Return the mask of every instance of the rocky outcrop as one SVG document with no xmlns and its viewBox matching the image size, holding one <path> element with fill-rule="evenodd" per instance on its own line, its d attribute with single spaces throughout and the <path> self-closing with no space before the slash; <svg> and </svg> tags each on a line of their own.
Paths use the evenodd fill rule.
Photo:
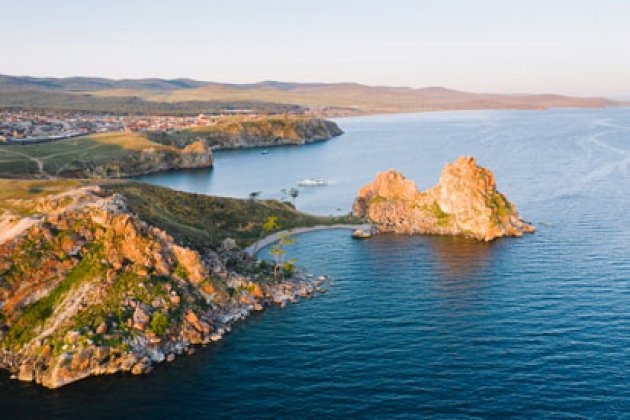
<svg viewBox="0 0 630 420">
<path fill-rule="evenodd" d="M 464 236 L 486 241 L 505 236 L 520 236 L 534 231 L 534 227 L 524 221 L 519 215 L 515 207 L 504 195 L 497 191 L 494 177 L 491 171 L 478 165 L 473 157 L 461 157 L 452 163 L 445 166 L 438 184 L 424 192 L 419 191 L 413 181 L 407 179 L 399 172 L 391 170 L 378 174 L 375 180 L 361 189 L 353 205 L 353 213 L 356 217 L 365 218 L 376 225 L 379 232 L 385 232 L 411 234 L 431 234 Z"/>
<path fill-rule="evenodd" d="M 206 168 L 211 167 L 213 163 L 211 148 L 203 141 L 196 141 L 180 148 L 158 145 L 135 152 L 131 151 L 122 158 L 98 163 L 93 161 L 81 162 L 75 162 L 72 169 L 62 171 L 58 174 L 63 177 L 76 178 L 117 178 L 141 175 L 156 172 L 181 169 Z"/>
<path fill-rule="evenodd" d="M 310 296 L 317 290 L 317 285 L 300 276 L 275 281 L 270 267 L 262 266 L 238 248 L 234 240 L 226 239 L 218 249 L 197 250 L 179 244 L 166 232 L 143 221 L 130 211 L 123 195 L 108 192 L 95 185 L 37 199 L 11 200 L 12 208 L 29 209 L 29 217 L 6 209 L 0 218 L 2 226 L 18 226 L 0 239 L 0 366 L 13 372 L 19 380 L 36 382 L 53 389 L 92 375 L 110 374 L 115 372 L 148 373 L 154 364 L 173 360 L 176 356 L 189 352 L 190 346 L 220 340 L 234 323 L 272 303 L 283 305 L 299 296 Z M 29 223 L 19 222 L 28 217 Z"/>
<path fill-rule="evenodd" d="M 230 118 L 216 121 L 213 125 L 180 131 L 147 133 L 150 139 L 161 144 L 183 147 L 195 141 L 203 141 L 214 149 L 228 149 L 262 147 L 270 147 L 288 145 L 299 145 L 328 140 L 344 133 L 335 122 L 316 118 L 296 117 L 286 117 Z"/>
</svg>

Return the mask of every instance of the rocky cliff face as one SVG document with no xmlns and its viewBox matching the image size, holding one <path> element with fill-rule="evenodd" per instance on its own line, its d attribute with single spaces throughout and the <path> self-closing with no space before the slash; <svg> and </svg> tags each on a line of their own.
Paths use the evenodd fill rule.
<svg viewBox="0 0 630 420">
<path fill-rule="evenodd" d="M 106 192 L 95 185 L 31 200 L 22 199 L 10 200 L 10 208 L 0 215 L 0 307 L 0 366 L 13 372 L 17 379 L 37 382 L 47 387 L 56 388 L 89 376 L 127 371 L 137 374 L 150 372 L 153 364 L 172 360 L 178 355 L 189 351 L 190 346 L 220 340 L 234 322 L 271 303 L 283 304 L 299 295 L 306 296 L 314 293 L 315 285 L 301 277 L 274 282 L 270 269 L 260 266 L 226 239 L 220 248 L 200 251 L 178 245 L 168 233 L 146 223 L 130 212 L 124 196 Z"/>
<path fill-rule="evenodd" d="M 150 147 L 140 151 L 129 153 L 120 159 L 106 161 L 102 163 L 86 162 L 75 162 L 75 168 L 65 171 L 61 171 L 59 175 L 63 177 L 102 178 L 116 178 L 141 175 L 156 172 L 181 169 L 206 168 L 211 167 L 213 163 L 211 148 L 204 141 L 196 141 L 180 148 Z"/>
<path fill-rule="evenodd" d="M 179 147 L 183 147 L 193 141 L 204 141 L 214 149 L 227 149 L 261 147 L 269 147 L 287 145 L 299 145 L 328 140 L 344 133 L 335 122 L 314 118 L 282 117 L 263 117 L 255 119 L 234 118 L 217 121 L 214 125 L 187 130 L 166 133 L 162 132 L 149 133 L 150 139 L 159 143 Z"/>
<path fill-rule="evenodd" d="M 367 219 L 376 224 L 379 232 L 388 232 L 410 234 L 431 234 L 464 236 L 486 241 L 505 236 L 517 236 L 534 231 L 534 227 L 523 221 L 513 205 L 504 195 L 497 191 L 494 177 L 491 171 L 477 165 L 474 157 L 462 157 L 445 167 L 438 184 L 424 192 L 420 192 L 413 181 L 406 179 L 401 173 L 391 170 L 378 174 L 375 180 L 361 189 L 353 205 L 353 214 L 358 217 Z"/>
</svg>

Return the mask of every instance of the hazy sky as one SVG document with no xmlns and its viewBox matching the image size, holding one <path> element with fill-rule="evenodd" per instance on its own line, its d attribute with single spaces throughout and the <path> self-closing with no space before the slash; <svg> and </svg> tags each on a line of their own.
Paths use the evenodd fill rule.
<svg viewBox="0 0 630 420">
<path fill-rule="evenodd" d="M 630 0 L 385 0 L 313 0 L 309 1 L 287 0 L 184 0 L 68 1 L 0 0 L 2 19 L 0 43 L 0 73 L 43 76 L 100 76 L 117 78 L 180 77 L 229 82 L 251 82 L 263 80 L 302 81 L 350 81 L 376 85 L 442 86 L 471 91 L 514 92 L 556 92 L 568 94 L 630 96 Z"/>
</svg>

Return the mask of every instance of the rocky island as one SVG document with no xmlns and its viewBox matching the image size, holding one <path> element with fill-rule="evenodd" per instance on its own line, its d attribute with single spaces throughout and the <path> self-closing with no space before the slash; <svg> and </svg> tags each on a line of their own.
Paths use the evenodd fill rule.
<svg viewBox="0 0 630 420">
<path fill-rule="evenodd" d="M 497 190 L 494 176 L 491 171 L 478 165 L 474 157 L 461 157 L 454 162 L 446 166 L 437 185 L 423 192 L 419 191 L 415 183 L 407 179 L 399 172 L 391 170 L 378 174 L 373 182 L 361 188 L 353 204 L 353 215 L 375 224 L 379 233 L 451 235 L 463 236 L 485 241 L 506 236 L 520 236 L 524 233 L 534 232 L 534 227 L 523 220 L 519 215 L 514 204 Z"/>
<path fill-rule="evenodd" d="M 266 218 L 272 215 L 286 228 L 346 222 L 342 219 L 311 216 L 297 211 L 290 205 L 273 201 L 256 201 L 213 197 L 184 193 L 138 183 L 77 181 L 34 181 L 0 180 L 0 357 L 0 367 L 11 371 L 16 379 L 36 382 L 50 388 L 56 388 L 89 376 L 122 372 L 141 374 L 150 372 L 154 364 L 172 360 L 180 354 L 191 352 L 191 346 L 220 340 L 233 323 L 272 303 L 283 305 L 301 296 L 311 296 L 318 288 L 318 283 L 291 273 L 276 278 L 270 265 L 251 257 L 241 249 L 260 238 Z"/>
</svg>

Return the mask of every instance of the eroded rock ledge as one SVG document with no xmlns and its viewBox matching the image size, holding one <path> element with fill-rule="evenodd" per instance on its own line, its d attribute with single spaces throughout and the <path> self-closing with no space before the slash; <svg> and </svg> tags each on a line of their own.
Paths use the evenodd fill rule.
<svg viewBox="0 0 630 420">
<path fill-rule="evenodd" d="M 419 191 L 413 181 L 407 179 L 399 172 L 391 170 L 377 174 L 376 179 L 361 189 L 353 205 L 353 214 L 360 218 L 366 218 L 377 226 L 378 232 L 408 234 L 429 234 L 463 236 L 485 241 L 506 236 L 520 236 L 524 233 L 534 232 L 534 227 L 523 220 L 518 213 L 514 204 L 497 190 L 494 176 L 490 170 L 477 165 L 475 157 L 461 157 L 454 162 L 445 166 L 438 184 L 424 192 Z"/>
</svg>

